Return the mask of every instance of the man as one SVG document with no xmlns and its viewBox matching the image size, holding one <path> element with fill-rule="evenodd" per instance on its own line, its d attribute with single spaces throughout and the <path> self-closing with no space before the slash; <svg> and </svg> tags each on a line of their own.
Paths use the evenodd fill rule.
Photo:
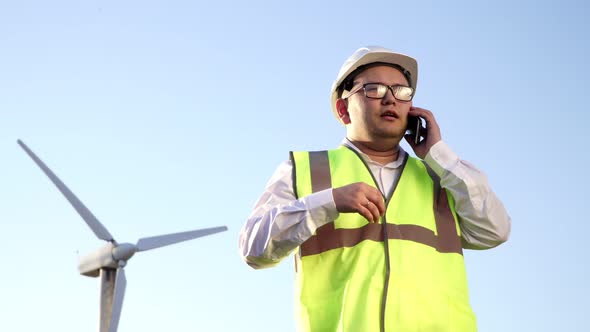
<svg viewBox="0 0 590 332">
<path fill-rule="evenodd" d="M 442 140 L 439 127 L 432 112 L 412 105 L 417 81 L 416 59 L 379 47 L 360 48 L 344 63 L 332 88 L 332 111 L 346 128 L 346 137 L 339 149 L 316 152 L 292 152 L 290 159 L 279 166 L 243 228 L 240 237 L 240 253 L 249 266 L 263 268 L 275 265 L 292 252 L 296 251 L 296 318 L 298 331 L 432 331 L 465 332 L 476 331 L 475 317 L 469 304 L 462 248 L 488 249 L 507 241 L 511 220 L 502 204 L 489 187 L 486 177 L 472 165 L 458 158 Z M 404 137 L 420 159 L 411 157 L 398 145 Z M 407 134 L 408 124 L 418 116 L 426 124 Z"/>
</svg>

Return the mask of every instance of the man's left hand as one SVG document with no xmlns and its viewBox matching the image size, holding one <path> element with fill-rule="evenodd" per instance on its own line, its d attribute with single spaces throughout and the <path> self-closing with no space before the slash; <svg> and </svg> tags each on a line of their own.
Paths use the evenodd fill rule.
<svg viewBox="0 0 590 332">
<path fill-rule="evenodd" d="M 414 135 L 405 135 L 404 137 L 419 158 L 424 159 L 432 146 L 442 139 L 440 129 L 432 112 L 428 110 L 417 107 L 411 107 L 408 116 L 417 116 L 425 120 L 426 124 L 426 128 L 422 127 L 420 129 L 421 140 L 418 145 L 414 143 Z"/>
</svg>

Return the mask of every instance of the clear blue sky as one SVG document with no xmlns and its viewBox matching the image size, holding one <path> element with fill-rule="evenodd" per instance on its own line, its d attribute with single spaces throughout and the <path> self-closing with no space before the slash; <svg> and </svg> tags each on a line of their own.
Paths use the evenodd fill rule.
<svg viewBox="0 0 590 332">
<path fill-rule="evenodd" d="M 209 1 L 23 1 L 0 2 L 0 179 L 1 331 L 95 331 L 98 319 L 98 280 L 77 275 L 77 258 L 102 245 L 57 190 L 15 143 L 20 137 L 69 185 L 119 241 L 135 242 L 139 237 L 227 224 L 228 232 L 135 256 L 126 268 L 128 285 L 119 331 L 293 331 L 293 258 L 288 258 L 277 268 L 255 272 L 240 261 L 237 251 L 238 232 L 275 167 L 288 157 L 288 150 L 325 149 L 338 145 L 345 132 L 329 111 L 330 86 L 342 62 L 359 46 L 378 44 L 416 57 L 421 67 L 415 105 L 434 111 L 446 141 L 463 158 L 482 168 L 514 219 L 511 241 L 492 251 L 466 252 L 471 300 L 482 332 L 509 331 L 579 331 L 585 328 L 590 303 L 588 246 L 589 220 L 586 208 L 588 151 L 589 24 L 590 6 L 585 1 L 496 1 L 479 4 L 469 1 Z"/>
</svg>

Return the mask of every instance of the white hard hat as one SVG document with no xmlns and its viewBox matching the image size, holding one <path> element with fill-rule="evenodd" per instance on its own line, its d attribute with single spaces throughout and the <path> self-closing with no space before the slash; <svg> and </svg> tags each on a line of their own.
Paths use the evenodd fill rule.
<svg viewBox="0 0 590 332">
<path fill-rule="evenodd" d="M 383 63 L 395 65 L 401 67 L 412 88 L 416 89 L 418 74 L 417 61 L 413 58 L 409 56 L 394 52 L 385 48 L 377 46 L 369 46 L 357 49 L 343 64 L 338 74 L 337 79 L 333 82 L 331 90 L 331 108 L 333 113 L 339 121 L 341 121 L 336 108 L 336 102 L 338 99 L 338 88 L 350 74 L 360 67 L 372 63 Z"/>
</svg>

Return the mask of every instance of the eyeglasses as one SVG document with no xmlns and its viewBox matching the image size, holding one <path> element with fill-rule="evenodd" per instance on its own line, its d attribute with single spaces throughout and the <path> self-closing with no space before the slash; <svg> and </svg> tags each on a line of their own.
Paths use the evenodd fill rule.
<svg viewBox="0 0 590 332">
<path fill-rule="evenodd" d="M 373 99 L 383 99 L 390 89 L 394 97 L 394 98 L 400 101 L 411 101 L 414 93 L 414 89 L 410 87 L 401 85 L 393 85 L 389 86 L 381 83 L 366 83 L 355 88 L 346 94 L 342 96 L 342 99 L 345 99 L 362 89 L 364 89 L 365 97 Z"/>
</svg>

